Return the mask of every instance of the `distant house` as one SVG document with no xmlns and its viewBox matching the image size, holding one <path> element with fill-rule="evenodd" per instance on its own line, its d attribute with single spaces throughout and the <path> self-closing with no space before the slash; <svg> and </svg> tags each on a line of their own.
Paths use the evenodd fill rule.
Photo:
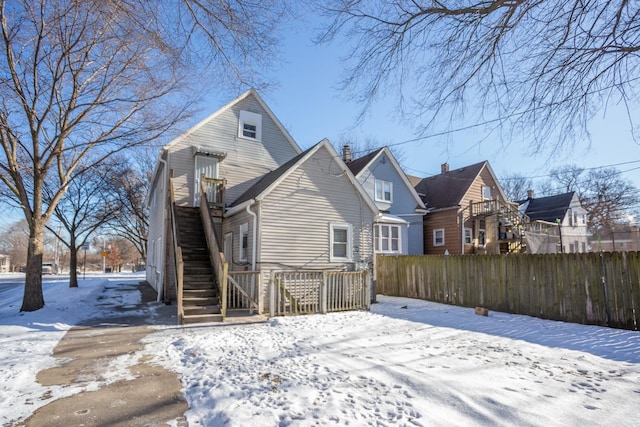
<svg viewBox="0 0 640 427">
<path fill-rule="evenodd" d="M 529 191 L 527 199 L 519 201 L 520 211 L 529 218 L 529 223 L 525 227 L 525 240 L 528 253 L 581 253 L 590 251 L 589 247 L 587 227 L 587 212 L 582 206 L 575 192 L 571 192 L 539 198 L 535 198 L 533 191 Z"/>
<path fill-rule="evenodd" d="M 271 270 L 355 270 L 367 268 L 373 259 L 373 224 L 378 214 L 378 209 L 329 142 L 324 140 L 303 152 L 254 89 L 246 92 L 162 148 L 152 179 L 148 200 L 150 210 L 149 245 L 146 274 L 147 281 L 164 297 L 176 298 L 175 248 L 174 241 L 184 246 L 185 284 L 203 282 L 210 286 L 214 279 L 205 277 L 213 269 L 206 263 L 206 242 L 202 243 L 202 226 L 198 207 L 201 202 L 201 187 L 205 191 L 218 247 L 228 265 L 229 271 L 259 271 L 267 279 Z M 174 217 L 178 231 L 172 235 L 171 194 L 180 213 Z M 200 259 L 200 264 L 188 266 L 189 259 Z M 191 293 L 206 292 L 194 284 Z M 217 296 L 209 295 L 212 305 Z"/>
<path fill-rule="evenodd" d="M 423 217 L 426 212 L 425 206 L 392 153 L 386 146 L 364 156 L 351 161 L 350 146 L 343 146 L 343 159 L 378 208 L 380 214 L 374 227 L 374 252 L 384 254 L 397 254 L 410 255 L 423 254 Z"/>
<path fill-rule="evenodd" d="M 9 255 L 0 254 L 0 273 L 6 273 L 11 271 L 11 259 Z"/>
<path fill-rule="evenodd" d="M 590 236 L 590 242 L 591 250 L 595 252 L 605 251 L 606 252 L 617 252 L 640 251 L 640 228 L 636 225 L 625 224 L 613 227 L 609 230 L 598 232 L 594 232 L 594 236 Z"/>
<path fill-rule="evenodd" d="M 508 201 L 488 161 L 478 163 L 450 171 L 448 163 L 442 165 L 440 174 L 423 179 L 411 178 L 428 211 L 424 218 L 424 254 L 494 254 L 520 251 L 521 216 L 518 210 L 518 205 Z"/>
</svg>

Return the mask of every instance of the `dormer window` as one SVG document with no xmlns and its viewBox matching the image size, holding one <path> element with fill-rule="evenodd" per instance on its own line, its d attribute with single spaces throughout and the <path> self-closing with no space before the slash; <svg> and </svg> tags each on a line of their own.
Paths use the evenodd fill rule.
<svg viewBox="0 0 640 427">
<path fill-rule="evenodd" d="M 259 114 L 243 110 L 240 110 L 239 118 L 238 137 L 251 140 L 262 141 L 262 116 Z"/>
</svg>

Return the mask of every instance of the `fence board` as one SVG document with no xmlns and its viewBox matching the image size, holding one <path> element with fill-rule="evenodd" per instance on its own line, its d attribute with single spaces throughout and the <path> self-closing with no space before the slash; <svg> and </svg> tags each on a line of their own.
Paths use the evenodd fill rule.
<svg viewBox="0 0 640 427">
<path fill-rule="evenodd" d="M 495 255 L 378 256 L 376 262 L 377 291 L 381 294 L 423 299 L 444 303 L 470 307 L 479 305 L 494 310 L 578 323 L 602 325 L 637 330 L 640 305 L 640 252 L 622 253 L 544 254 L 529 255 L 525 254 Z"/>
</svg>

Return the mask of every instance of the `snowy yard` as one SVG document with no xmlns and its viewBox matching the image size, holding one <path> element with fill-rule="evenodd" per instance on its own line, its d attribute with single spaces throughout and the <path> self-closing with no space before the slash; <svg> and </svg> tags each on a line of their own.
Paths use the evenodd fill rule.
<svg viewBox="0 0 640 427">
<path fill-rule="evenodd" d="M 216 324 L 185 327 L 158 325 L 158 332 L 147 337 L 144 353 L 180 374 L 190 408 L 186 415 L 189 425 L 219 426 L 396 425 L 537 425 L 541 426 L 580 425 L 640 426 L 640 333 L 558 322 L 492 312 L 488 318 L 474 315 L 473 310 L 401 298 L 380 297 L 370 313 L 354 312 L 270 319 L 267 323 L 240 325 Z M 50 351 L 68 328 L 83 318 L 105 314 L 105 306 L 96 306 L 96 297 L 105 285 L 140 280 L 139 275 L 82 280 L 80 290 L 69 290 L 64 283 L 45 285 L 46 308 L 35 313 L 18 314 L 20 295 L 0 293 L 0 422 L 27 416 L 36 408 L 58 397 L 100 385 L 88 384 L 65 388 L 39 386 L 35 381 L 35 373 L 53 363 Z M 112 377 L 129 375 L 115 363 Z M 116 288 L 108 292 L 114 302 L 119 299 Z"/>
</svg>

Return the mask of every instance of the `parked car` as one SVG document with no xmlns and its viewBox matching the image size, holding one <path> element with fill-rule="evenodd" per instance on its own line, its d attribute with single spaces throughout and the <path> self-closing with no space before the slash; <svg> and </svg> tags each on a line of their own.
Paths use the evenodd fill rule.
<svg viewBox="0 0 640 427">
<path fill-rule="evenodd" d="M 53 263 L 43 263 L 42 266 L 42 274 L 57 274 L 58 272 L 57 264 Z"/>
</svg>

